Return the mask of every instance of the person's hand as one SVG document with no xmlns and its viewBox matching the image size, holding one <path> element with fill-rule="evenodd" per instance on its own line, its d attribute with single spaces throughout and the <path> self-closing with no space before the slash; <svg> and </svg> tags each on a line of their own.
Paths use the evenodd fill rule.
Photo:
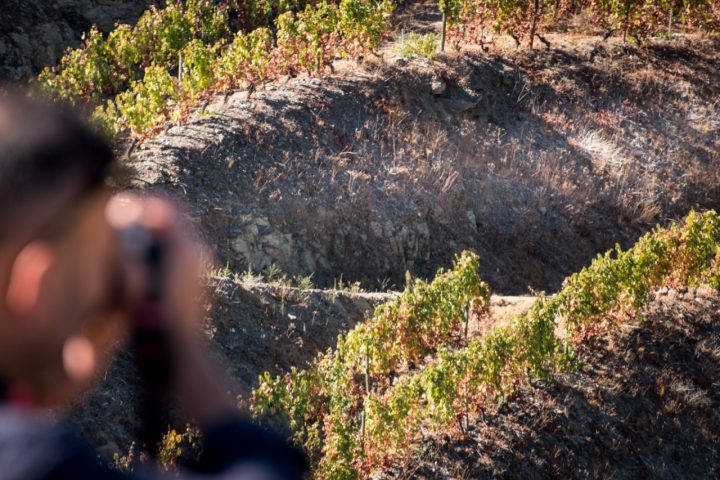
<svg viewBox="0 0 720 480">
<path fill-rule="evenodd" d="M 234 411 L 234 401 L 226 394 L 228 380 L 218 367 L 214 365 L 203 347 L 198 328 L 203 317 L 202 247 L 191 227 L 171 202 L 162 198 L 129 194 L 122 194 L 110 199 L 106 211 L 107 221 L 121 236 L 130 232 L 160 239 L 164 248 L 162 284 L 161 312 L 167 321 L 167 334 L 170 341 L 172 370 L 175 376 L 171 380 L 175 396 L 183 409 L 200 423 L 207 423 Z M 127 308 L 131 317 L 136 309 L 141 308 L 152 285 L 152 273 L 141 256 L 122 248 L 120 268 L 123 272 Z"/>
</svg>

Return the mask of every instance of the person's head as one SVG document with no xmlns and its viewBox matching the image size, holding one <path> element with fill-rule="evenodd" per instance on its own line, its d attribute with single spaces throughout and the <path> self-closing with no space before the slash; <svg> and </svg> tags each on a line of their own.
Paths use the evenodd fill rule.
<svg viewBox="0 0 720 480">
<path fill-rule="evenodd" d="M 113 235 L 105 220 L 105 206 L 110 195 L 104 179 L 113 157 L 109 144 L 68 109 L 46 104 L 16 95 L 0 97 L 0 379 L 30 390 L 41 402 L 52 403 L 63 396 L 61 386 L 74 377 L 84 377 L 89 363 L 83 356 L 92 354 L 85 339 L 100 339 L 114 314 L 113 254 Z"/>
</svg>

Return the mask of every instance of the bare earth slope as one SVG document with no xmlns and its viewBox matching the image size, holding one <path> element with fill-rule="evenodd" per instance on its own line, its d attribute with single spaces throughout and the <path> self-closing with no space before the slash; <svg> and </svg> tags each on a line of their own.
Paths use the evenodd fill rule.
<svg viewBox="0 0 720 480">
<path fill-rule="evenodd" d="M 246 91 L 213 100 L 186 125 L 175 126 L 131 152 L 137 186 L 160 185 L 169 187 L 190 204 L 210 242 L 233 270 L 262 270 L 274 263 L 290 275 L 314 273 L 315 284 L 328 287 L 340 276 L 347 281 L 361 281 L 367 289 L 381 284 L 402 286 L 406 270 L 427 277 L 459 251 L 470 247 L 482 255 L 482 275 L 502 293 L 524 293 L 528 288 L 554 290 L 564 276 L 578 269 L 597 253 L 617 243 L 628 244 L 651 225 L 684 215 L 692 207 L 709 208 L 718 205 L 720 178 L 720 47 L 718 41 L 691 39 L 652 45 L 640 50 L 610 43 L 597 49 L 591 60 L 591 41 L 531 53 L 469 54 L 443 62 L 396 59 L 361 70 L 320 79 L 298 78 L 257 91 L 249 99 Z"/>
<path fill-rule="evenodd" d="M 424 451 L 408 465 L 391 470 L 387 477 L 427 479 L 511 478 L 518 479 L 570 478 L 659 479 L 707 479 L 720 477 L 720 302 L 718 294 L 707 289 L 664 289 L 636 321 L 578 354 L 583 365 L 578 372 L 557 376 L 550 385 L 540 383 L 524 389 L 509 399 L 496 411 L 489 411 L 471 427 L 465 439 L 431 439 L 424 446 Z"/>
</svg>

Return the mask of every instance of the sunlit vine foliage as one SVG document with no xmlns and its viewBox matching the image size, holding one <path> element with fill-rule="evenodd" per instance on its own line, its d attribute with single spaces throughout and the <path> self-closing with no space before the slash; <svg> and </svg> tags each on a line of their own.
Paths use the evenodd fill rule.
<svg viewBox="0 0 720 480">
<path fill-rule="evenodd" d="M 306 370 L 294 369 L 285 376 L 274 378 L 266 374 L 260 378 L 260 386 L 254 391 L 252 409 L 255 416 L 272 418 L 274 425 L 293 432 L 293 439 L 308 452 L 315 466 L 318 478 L 354 478 L 362 458 L 362 421 L 363 400 L 386 390 L 396 373 L 416 369 L 425 357 L 446 346 L 458 347 L 465 343 L 465 324 L 471 319 L 485 316 L 489 307 L 489 288 L 478 276 L 478 257 L 470 252 L 457 257 L 453 270 L 441 271 L 430 284 L 420 280 L 411 281 L 396 301 L 378 307 L 372 318 L 338 339 L 337 350 L 322 355 Z"/>
<path fill-rule="evenodd" d="M 649 232 L 627 251 L 618 247 L 596 258 L 588 267 L 566 279 L 559 293 L 549 297 L 539 296 L 531 310 L 508 324 L 495 327 L 490 333 L 466 343 L 458 340 L 458 330 L 467 302 L 483 314 L 488 305 L 487 286 L 476 277 L 477 257 L 464 253 L 452 271 L 441 274 L 428 285 L 418 281 L 397 301 L 378 308 L 373 318 L 339 339 L 337 349 L 319 357 L 307 370 L 294 369 L 282 377 L 262 376 L 253 396 L 253 412 L 292 433 L 292 438 L 309 453 L 315 464 L 315 478 L 339 479 L 366 478 L 390 462 L 407 459 L 423 435 L 434 432 L 463 432 L 469 418 L 531 377 L 543 377 L 572 367 L 578 361 L 573 358 L 574 346 L 608 330 L 648 303 L 653 289 L 666 284 L 689 285 L 707 284 L 720 289 L 720 216 L 712 210 L 702 214 L 693 212 L 683 222 Z"/>
<path fill-rule="evenodd" d="M 720 31 L 720 4 L 715 0 L 439 0 L 440 11 L 447 7 L 448 17 L 454 36 L 467 40 L 482 41 L 485 26 L 494 31 L 511 35 L 519 44 L 524 41 L 528 43 L 544 31 L 568 20 L 571 16 L 586 10 L 591 12 L 594 25 L 602 27 L 609 35 L 615 32 L 623 33 L 623 37 L 641 44 L 652 35 L 669 34 L 672 29 L 699 29 L 716 32 Z"/>
<path fill-rule="evenodd" d="M 127 129 L 138 135 L 144 135 L 168 120 L 181 118 L 198 99 L 211 93 L 264 82 L 286 74 L 319 73 L 335 58 L 357 56 L 377 47 L 393 5 L 387 0 L 342 0 L 338 3 L 319 1 L 312 2 L 276 0 L 242 3 L 242 24 L 252 26 L 253 30 L 232 32 L 228 2 L 214 2 L 210 0 L 171 1 L 162 9 L 152 8 L 145 12 L 134 27 L 119 24 L 107 37 L 93 27 L 85 37 L 82 47 L 66 52 L 57 67 L 44 69 L 35 82 L 45 94 L 70 102 L 93 106 L 93 116 L 111 135 Z"/>
<path fill-rule="evenodd" d="M 662 33 L 668 34 L 672 28 L 698 28 L 709 31 L 718 31 L 720 27 L 720 9 L 716 0 L 593 0 L 591 5 L 594 12 L 596 21 L 600 22 L 608 30 L 622 31 L 624 36 L 639 43 L 645 41 L 648 37 Z"/>
<path fill-rule="evenodd" d="M 144 13 L 135 26 L 119 25 L 106 36 L 93 27 L 85 36 L 82 47 L 66 52 L 58 66 L 44 69 L 35 81 L 42 91 L 54 97 L 94 108 L 93 117 L 112 135 L 129 129 L 139 137 L 155 130 L 166 120 L 183 118 L 198 99 L 211 93 L 265 82 L 287 74 L 320 74 L 338 57 L 358 58 L 377 47 L 387 28 L 387 20 L 396 3 L 392 0 L 260 0 L 215 2 L 211 0 L 171 0 L 164 9 L 152 7 Z M 720 4 L 715 0 L 440 0 L 438 7 L 447 12 L 452 34 L 459 38 L 479 40 L 487 25 L 495 31 L 508 33 L 520 43 L 537 37 L 545 42 L 540 32 L 584 9 L 592 10 L 595 22 L 609 31 L 622 31 L 625 36 L 640 42 L 652 35 L 669 31 L 673 26 L 717 31 L 720 27 Z"/>
</svg>

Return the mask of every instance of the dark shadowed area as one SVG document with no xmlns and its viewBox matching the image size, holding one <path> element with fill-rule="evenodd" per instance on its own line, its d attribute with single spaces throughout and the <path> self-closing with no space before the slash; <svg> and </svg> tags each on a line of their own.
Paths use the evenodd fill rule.
<svg viewBox="0 0 720 480">
<path fill-rule="evenodd" d="M 80 45 L 84 34 L 94 25 L 102 32 L 110 32 L 114 27 L 116 22 L 134 24 L 145 9 L 152 5 L 164 5 L 164 0 L 85 0 L 75 1 L 61 0 L 57 1 L 37 0 L 3 0 L 0 18 L 0 82 L 24 80 L 40 71 L 43 67 L 56 65 L 67 48 L 74 48 Z"/>
</svg>

